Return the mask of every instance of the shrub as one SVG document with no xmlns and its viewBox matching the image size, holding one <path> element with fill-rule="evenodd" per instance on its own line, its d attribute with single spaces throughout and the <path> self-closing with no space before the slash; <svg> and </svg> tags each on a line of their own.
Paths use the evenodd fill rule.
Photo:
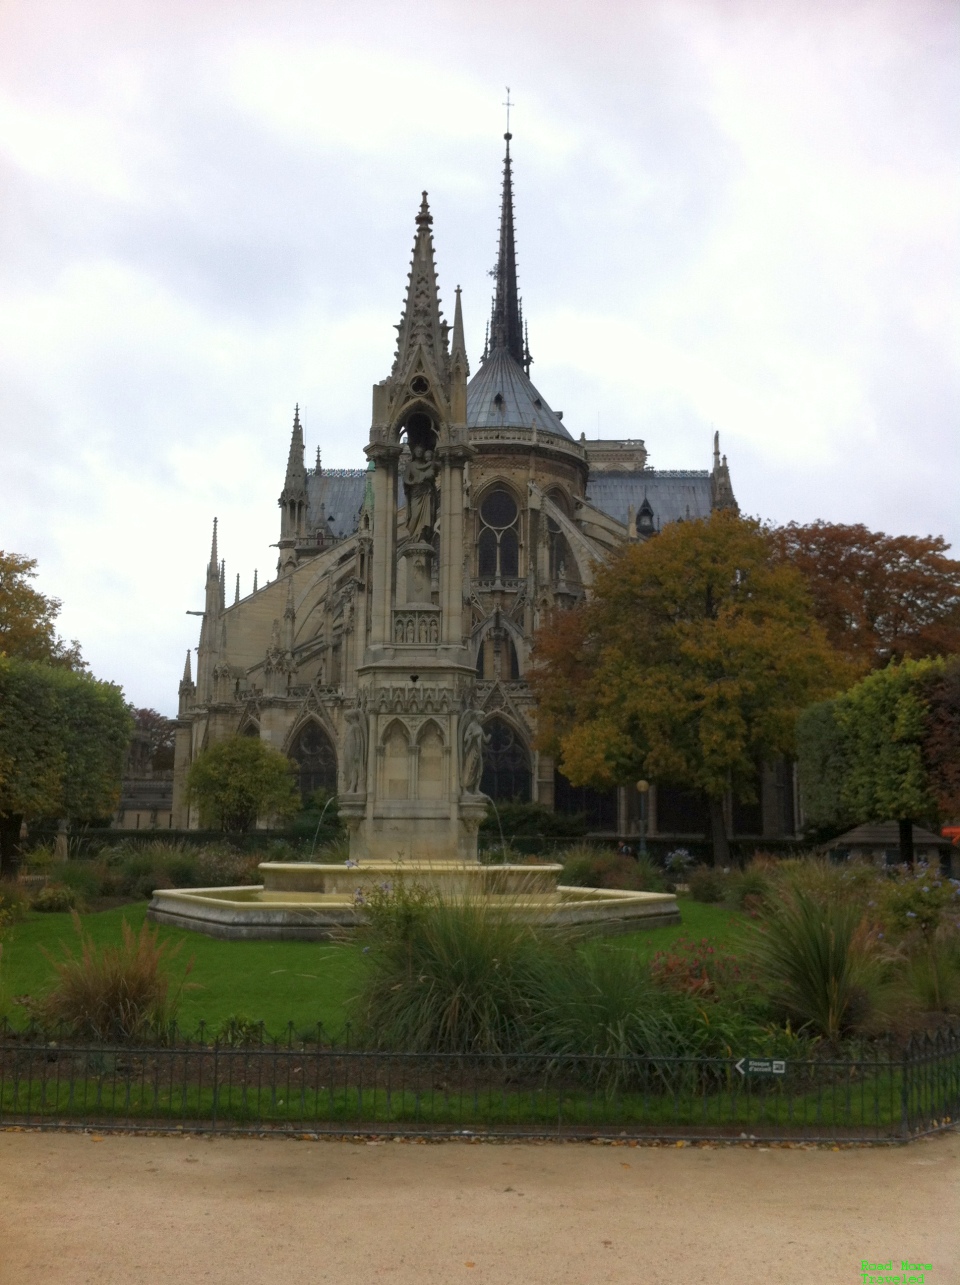
<svg viewBox="0 0 960 1285">
<path fill-rule="evenodd" d="M 690 1090 L 716 1078 L 716 1072 L 685 1059 L 730 1056 L 732 1048 L 752 1048 L 764 1033 L 748 1011 L 713 1003 L 708 1015 L 702 997 L 660 984 L 639 956 L 609 943 L 593 943 L 579 950 L 567 952 L 547 974 L 541 1007 L 546 1016 L 531 1033 L 528 1048 L 570 1060 L 595 1055 L 615 1060 L 582 1068 L 607 1092 L 631 1088 Z"/>
<path fill-rule="evenodd" d="M 342 864 L 349 859 L 349 836 L 343 836 L 324 843 L 311 859 L 316 862 L 328 864 Z"/>
<path fill-rule="evenodd" d="M 26 889 L 11 880 L 2 880 L 0 884 L 0 930 L 7 925 L 22 920 L 28 911 L 30 903 L 30 896 Z"/>
<path fill-rule="evenodd" d="M 739 961 L 734 955 L 711 945 L 706 937 L 697 942 L 680 937 L 668 951 L 658 951 L 650 962 L 651 976 L 657 984 L 666 989 L 710 999 L 715 999 L 742 983 L 744 977 Z"/>
<path fill-rule="evenodd" d="M 927 1013 L 960 1013 L 960 937 L 955 933 L 940 933 L 923 943 L 922 947 L 912 952 L 905 960 L 901 975 L 894 985 L 894 995 L 902 1001 L 902 1008 Z"/>
<path fill-rule="evenodd" d="M 688 873 L 694 864 L 694 860 L 687 848 L 679 847 L 668 853 L 665 859 L 665 870 L 675 878 L 682 880 Z"/>
<path fill-rule="evenodd" d="M 65 946 L 63 958 L 57 960 L 44 951 L 58 978 L 52 990 L 36 1004 L 35 1014 L 46 1028 L 62 1025 L 78 1037 L 109 1041 L 137 1041 L 148 1037 L 161 1038 L 172 1021 L 193 961 L 175 985 L 168 967 L 179 952 L 181 944 L 171 947 L 169 942 L 159 942 L 159 932 L 145 921 L 136 935 L 124 919 L 121 944 L 99 946 L 83 931 L 78 914 L 72 916 L 79 941 L 77 954 Z"/>
<path fill-rule="evenodd" d="M 924 865 L 919 865 L 916 870 L 902 869 L 886 882 L 880 895 L 882 914 L 887 927 L 893 934 L 905 937 L 918 935 L 925 939 L 931 939 L 943 924 L 960 925 L 960 882 L 944 878 Z"/>
<path fill-rule="evenodd" d="M 725 897 L 726 901 L 735 908 L 746 911 L 752 915 L 757 915 L 771 894 L 773 885 L 770 878 L 762 869 L 752 864 L 743 870 L 735 870 L 727 877 Z"/>
<path fill-rule="evenodd" d="M 644 856 L 636 859 L 618 854 L 610 848 L 588 844 L 577 844 L 565 853 L 559 882 L 564 885 L 640 891 L 662 891 L 665 885 L 662 873 L 649 857 Z"/>
<path fill-rule="evenodd" d="M 300 800 L 295 785 L 293 764 L 280 752 L 259 739 L 235 735 L 217 742 L 201 752 L 191 765 L 187 777 L 187 796 L 198 805 L 204 823 L 217 823 L 222 830 L 245 832 L 261 817 L 289 817 L 300 810 Z"/>
<path fill-rule="evenodd" d="M 872 985 L 878 978 L 877 961 L 866 930 L 862 908 L 848 899 L 820 901 L 809 890 L 794 888 L 768 910 L 750 945 L 747 955 L 773 999 L 793 1018 L 834 1042 L 866 1017 Z"/>
<path fill-rule="evenodd" d="M 587 826 L 585 817 L 581 814 L 571 815 L 552 811 L 541 804 L 512 802 L 489 807 L 480 827 L 481 833 L 499 837 L 501 830 L 507 839 L 516 836 L 577 837 L 586 834 Z"/>
<path fill-rule="evenodd" d="M 721 871 L 714 867 L 703 865 L 698 865 L 691 871 L 687 882 L 690 894 L 694 900 L 709 904 L 715 904 L 723 901 L 726 890 L 726 880 Z"/>
<path fill-rule="evenodd" d="M 823 904 L 840 901 L 863 906 L 877 897 L 886 879 L 884 871 L 867 862 L 853 861 L 836 864 L 816 853 L 782 860 L 773 874 L 777 887 L 783 891 L 797 890 L 805 892 Z"/>
<path fill-rule="evenodd" d="M 265 1040 L 265 1032 L 264 1023 L 240 1014 L 234 1014 L 227 1018 L 215 1028 L 214 1037 L 219 1043 L 228 1047 L 261 1047 Z"/>
<path fill-rule="evenodd" d="M 68 861 L 60 865 L 57 871 L 58 878 L 57 882 L 73 890 L 81 901 L 85 901 L 101 895 L 102 874 L 96 864 L 85 861 Z"/>
<path fill-rule="evenodd" d="M 38 912 L 51 913 L 64 913 L 70 911 L 75 911 L 83 907 L 83 899 L 78 890 L 63 883 L 51 883 L 40 889 L 34 896 L 32 900 L 32 908 Z"/>
</svg>

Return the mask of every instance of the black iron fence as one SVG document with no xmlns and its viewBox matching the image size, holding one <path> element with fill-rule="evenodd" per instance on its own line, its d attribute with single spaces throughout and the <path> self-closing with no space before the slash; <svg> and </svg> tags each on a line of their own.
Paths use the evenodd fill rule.
<svg viewBox="0 0 960 1285">
<path fill-rule="evenodd" d="M 877 1046 L 860 1058 L 787 1061 L 744 1056 L 731 1058 L 420 1054 L 357 1047 L 328 1039 L 322 1028 L 269 1040 L 259 1027 L 228 1027 L 212 1039 L 203 1026 L 190 1038 L 175 1028 L 149 1045 L 86 1042 L 0 1025 L 0 1125 L 237 1133 L 515 1136 L 519 1137 L 752 1138 L 773 1140 L 894 1141 L 946 1129 L 960 1118 L 960 1029 L 915 1037 L 902 1049 Z"/>
</svg>

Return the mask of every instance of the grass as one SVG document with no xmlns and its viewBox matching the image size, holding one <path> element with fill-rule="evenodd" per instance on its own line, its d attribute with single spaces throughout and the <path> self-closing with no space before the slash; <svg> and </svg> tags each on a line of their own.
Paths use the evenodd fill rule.
<svg viewBox="0 0 960 1285">
<path fill-rule="evenodd" d="M 179 964 L 195 960 L 190 980 L 194 987 L 181 997 L 178 1020 L 185 1030 L 197 1026 L 201 1020 L 216 1026 L 236 1016 L 264 1022 L 267 1031 L 280 1035 L 291 1021 L 298 1032 L 320 1023 L 333 1034 L 341 1031 L 347 1019 L 348 1000 L 360 991 L 365 962 L 359 943 L 334 944 L 319 942 L 226 941 L 160 925 L 159 941 L 182 942 Z M 0 1014 L 21 1025 L 24 1010 L 11 1002 L 16 995 L 39 995 L 53 983 L 55 973 L 40 947 L 59 958 L 62 943 L 74 949 L 77 938 L 69 914 L 31 914 L 22 922 L 11 926 L 5 935 L 0 970 Z M 648 959 L 680 938 L 709 938 L 713 944 L 736 949 L 744 916 L 724 907 L 680 898 L 683 924 L 626 934 L 612 944 Z M 137 932 L 146 914 L 146 902 L 81 916 L 83 926 L 94 942 L 119 944 L 123 919 Z"/>
<path fill-rule="evenodd" d="M 183 994 L 177 1018 L 182 1028 L 190 1029 L 203 1020 L 214 1026 L 237 1016 L 264 1022 L 268 1031 L 280 1035 L 291 1021 L 299 1032 L 321 1022 L 331 1032 L 340 1032 L 346 1020 L 346 1000 L 357 990 L 363 960 L 358 946 L 308 942 L 224 941 L 160 925 L 160 941 L 183 942 L 178 962 L 195 961 L 189 981 L 196 987 Z M 23 1010 L 12 1004 L 13 997 L 24 994 L 39 995 L 53 983 L 54 973 L 40 947 L 59 958 L 62 943 L 73 950 L 77 938 L 69 914 L 33 914 L 7 931 L 0 974 L 0 1012 L 19 1025 Z M 119 943 L 124 918 L 136 932 L 145 918 L 146 903 L 139 903 L 81 917 L 84 929 L 96 943 Z"/>
</svg>

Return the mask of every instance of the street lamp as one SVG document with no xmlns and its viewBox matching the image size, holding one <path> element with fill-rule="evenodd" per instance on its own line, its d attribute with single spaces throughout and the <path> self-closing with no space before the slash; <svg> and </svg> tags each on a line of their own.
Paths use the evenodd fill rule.
<svg viewBox="0 0 960 1285">
<path fill-rule="evenodd" d="M 636 782 L 636 786 L 639 796 L 639 809 L 640 833 L 639 854 L 645 856 L 647 852 L 646 843 L 647 803 L 650 786 L 648 780 L 642 779 Z"/>
</svg>

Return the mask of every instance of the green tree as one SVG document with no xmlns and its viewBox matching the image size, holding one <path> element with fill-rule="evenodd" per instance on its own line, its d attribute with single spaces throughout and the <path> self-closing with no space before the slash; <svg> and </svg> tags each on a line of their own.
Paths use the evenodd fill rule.
<svg viewBox="0 0 960 1285">
<path fill-rule="evenodd" d="M 290 816 L 301 808 L 296 786 L 294 765 L 286 757 L 259 739 L 246 736 L 231 736 L 202 751 L 189 769 L 187 785 L 189 799 L 198 805 L 202 821 L 225 830 L 244 832 L 262 818 Z"/>
<path fill-rule="evenodd" d="M 948 666 L 940 658 L 892 664 L 871 674 L 837 698 L 811 707 L 800 717 L 797 734 L 801 788 L 807 817 L 815 824 L 841 828 L 847 824 L 895 820 L 899 823 L 901 859 L 913 863 L 913 823 L 936 818 L 950 793 L 950 784 L 956 779 L 960 749 L 957 743 L 955 661 Z"/>
<path fill-rule="evenodd" d="M 801 708 L 843 686 L 849 673 L 814 619 L 802 575 L 775 557 L 771 537 L 758 523 L 721 510 L 702 520 L 672 524 L 646 543 L 628 545 L 597 571 L 592 599 L 567 613 L 556 613 L 538 635 L 532 684 L 539 701 L 539 744 L 560 758 L 562 770 L 573 783 L 607 787 L 646 777 L 702 790 L 709 799 L 714 858 L 726 864 L 730 857 L 721 803 L 728 788 L 744 801 L 753 798 L 757 762 L 793 750 L 795 721 Z"/>
<path fill-rule="evenodd" d="M 113 811 L 118 802 L 123 759 L 132 724 L 119 687 L 52 665 L 0 656 L 0 875 L 7 877 L 16 871 L 21 823 L 45 818 L 92 819 Z"/>
<path fill-rule="evenodd" d="M 11 552 L 0 551 L 0 654 L 77 670 L 85 670 L 78 642 L 65 643 L 56 633 L 55 623 L 61 609 L 60 600 L 43 595 L 30 583 L 36 576 L 36 560 Z"/>
</svg>

